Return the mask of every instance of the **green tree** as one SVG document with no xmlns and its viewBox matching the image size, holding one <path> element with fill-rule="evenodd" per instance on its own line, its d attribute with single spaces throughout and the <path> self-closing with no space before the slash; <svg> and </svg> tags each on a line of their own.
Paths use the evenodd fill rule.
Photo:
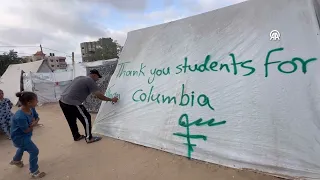
<svg viewBox="0 0 320 180">
<path fill-rule="evenodd" d="M 120 53 L 122 49 L 122 45 L 121 47 L 116 41 L 111 38 L 100 38 L 98 41 L 96 50 L 92 54 L 88 61 L 106 60 L 107 59 L 118 58 Z"/>
<path fill-rule="evenodd" d="M 10 50 L 8 53 L 4 53 L 1 55 L 0 56 L 0 76 L 2 76 L 6 70 L 9 65 L 12 64 L 18 64 L 22 63 L 22 59 L 18 57 L 17 51 L 16 53 L 14 50 Z"/>
</svg>

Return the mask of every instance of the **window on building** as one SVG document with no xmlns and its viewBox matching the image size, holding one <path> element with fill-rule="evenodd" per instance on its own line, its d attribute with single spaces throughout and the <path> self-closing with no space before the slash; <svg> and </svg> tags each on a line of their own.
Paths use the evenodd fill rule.
<svg viewBox="0 0 320 180">
<path fill-rule="evenodd" d="M 55 61 L 58 62 L 58 60 Z"/>
<path fill-rule="evenodd" d="M 52 58 L 51 61 L 52 62 L 53 62 Z"/>
<path fill-rule="evenodd" d="M 59 67 L 59 65 L 56 66 Z"/>
<path fill-rule="evenodd" d="M 84 47 L 81 48 L 84 49 Z"/>
<path fill-rule="evenodd" d="M 51 65 L 51 67 L 54 67 L 54 65 Z"/>
<path fill-rule="evenodd" d="M 83 56 L 86 54 L 82 53 Z"/>
</svg>

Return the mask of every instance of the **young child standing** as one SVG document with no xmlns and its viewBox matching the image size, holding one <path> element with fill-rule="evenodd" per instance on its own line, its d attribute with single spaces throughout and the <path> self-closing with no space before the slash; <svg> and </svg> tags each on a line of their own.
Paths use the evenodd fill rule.
<svg viewBox="0 0 320 180">
<path fill-rule="evenodd" d="M 30 154 L 29 161 L 30 169 L 30 174 L 32 178 L 41 178 L 47 175 L 43 172 L 39 172 L 38 159 L 39 150 L 36 146 L 31 139 L 32 135 L 33 127 L 36 126 L 37 122 L 34 117 L 32 108 L 35 108 L 38 102 L 37 95 L 32 92 L 20 92 L 16 93 L 17 98 L 18 97 L 21 104 L 21 108 L 15 113 L 12 119 L 11 130 L 11 138 L 15 147 L 18 148 L 15 155 L 10 163 L 11 165 L 15 165 L 19 167 L 23 167 L 22 157 L 25 150 Z"/>
</svg>

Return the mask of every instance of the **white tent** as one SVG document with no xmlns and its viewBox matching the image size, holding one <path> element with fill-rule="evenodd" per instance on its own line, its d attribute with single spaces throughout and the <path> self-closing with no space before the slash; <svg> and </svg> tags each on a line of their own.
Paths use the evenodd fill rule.
<svg viewBox="0 0 320 180">
<path fill-rule="evenodd" d="M 15 64 L 9 65 L 7 69 L 1 78 L 0 83 L 0 89 L 4 90 L 5 97 L 10 99 L 15 105 L 18 101 L 17 96 L 16 98 L 15 93 L 20 91 L 20 85 L 21 71 L 23 71 L 27 73 L 32 72 L 51 72 L 51 70 L 46 61 L 40 60 L 41 61 L 29 62 L 31 63 Z"/>
<path fill-rule="evenodd" d="M 168 23 L 130 32 L 120 57 L 119 62 L 106 93 L 109 97 L 120 96 L 120 101 L 116 104 L 103 102 L 94 124 L 93 132 L 196 159 L 236 168 L 247 168 L 284 176 L 301 177 L 308 179 L 320 179 L 320 70 L 320 44 L 318 19 L 320 11 L 319 0 L 250 0 L 245 2 L 199 15 Z M 275 31 L 272 35 L 275 39 L 270 39 L 271 30 L 278 30 L 280 34 Z"/>
<path fill-rule="evenodd" d="M 25 73 L 23 78 L 25 90 L 31 91 L 35 92 L 38 96 L 39 106 L 48 103 L 55 102 L 59 101 L 61 94 L 69 85 L 75 77 L 82 76 L 86 76 L 88 68 L 95 68 L 100 70 L 104 78 L 102 78 L 106 84 L 106 79 L 108 82 L 110 78 L 108 74 L 108 70 L 105 68 L 101 68 L 102 66 L 105 67 L 113 61 L 112 65 L 118 61 L 115 59 L 111 59 L 109 60 L 102 60 L 94 62 L 79 63 L 75 64 L 73 68 L 70 64 L 67 69 L 63 71 L 63 70 L 47 73 Z M 89 97 L 87 102 L 86 107 L 94 112 L 97 112 L 100 106 L 101 100 L 93 102 L 92 97 Z M 107 86 L 107 84 L 104 85 Z"/>
<path fill-rule="evenodd" d="M 39 101 L 38 105 L 42 105 L 46 103 L 58 102 L 60 98 L 61 94 L 64 90 L 70 84 L 73 79 L 73 75 L 72 71 L 64 71 L 66 72 L 44 73 L 26 73 L 23 78 L 25 90 L 35 92 L 38 96 L 38 101 Z"/>
</svg>

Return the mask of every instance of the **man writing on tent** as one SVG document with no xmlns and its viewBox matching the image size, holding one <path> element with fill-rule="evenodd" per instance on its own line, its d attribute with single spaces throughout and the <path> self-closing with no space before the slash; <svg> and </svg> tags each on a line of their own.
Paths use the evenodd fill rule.
<svg viewBox="0 0 320 180">
<path fill-rule="evenodd" d="M 91 93 L 92 93 L 99 99 L 104 101 L 108 101 L 117 102 L 119 98 L 113 97 L 115 98 L 109 98 L 105 96 L 99 89 L 96 83 L 97 80 L 102 77 L 97 70 L 93 69 L 95 70 L 91 70 L 89 76 L 84 76 L 76 77 L 61 95 L 59 103 L 62 110 L 68 123 L 73 136 L 74 141 L 79 141 L 85 137 L 87 143 L 95 142 L 101 140 L 101 137 L 93 137 L 91 133 L 91 116 L 82 104 Z M 76 121 L 77 117 L 84 126 L 86 136 L 80 135 L 78 129 Z"/>
</svg>

